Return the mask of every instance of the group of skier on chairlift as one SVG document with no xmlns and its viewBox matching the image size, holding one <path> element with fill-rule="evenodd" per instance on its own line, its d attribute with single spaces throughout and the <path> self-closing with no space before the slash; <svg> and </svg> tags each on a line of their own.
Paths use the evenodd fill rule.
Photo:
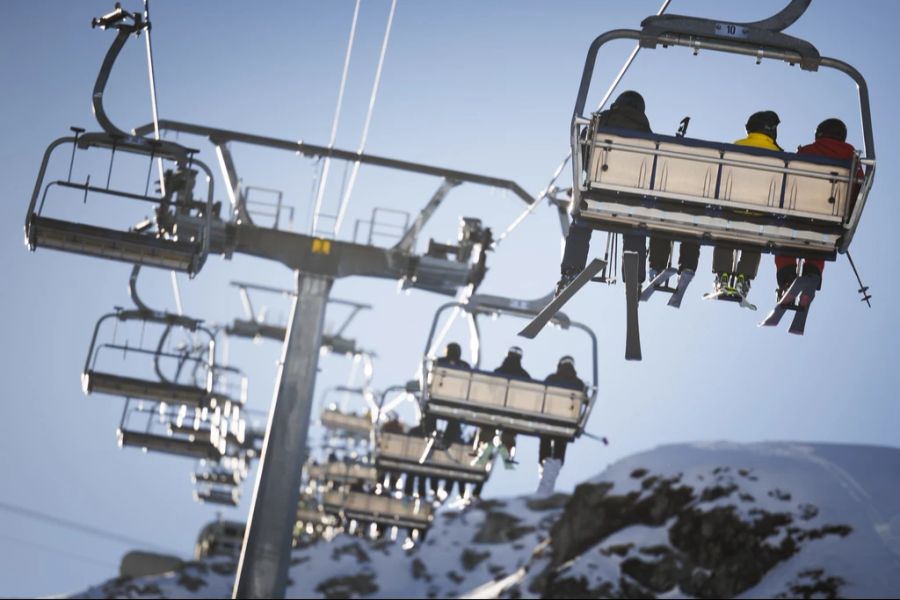
<svg viewBox="0 0 900 600">
<path fill-rule="evenodd" d="M 481 427 L 477 433 L 481 453 L 491 452 L 491 448 L 499 448 L 507 467 L 512 469 L 516 463 L 516 433 L 502 429 L 497 437 L 495 428 Z M 543 379 L 544 384 L 584 391 L 586 387 L 585 382 L 578 377 L 573 357 L 566 355 L 559 359 L 556 370 Z M 500 365 L 492 372 L 512 379 L 533 380 L 522 364 L 523 350 L 517 346 L 512 346 Z M 539 466 L 543 466 L 547 459 L 554 459 L 564 463 L 568 439 L 561 437 L 545 435 L 540 437 Z M 460 369 L 471 369 L 470 364 L 461 358 L 461 348 L 458 343 L 452 342 L 447 344 L 444 355 L 436 359 L 435 365 Z M 454 419 L 448 419 L 442 437 L 446 443 L 463 441 L 461 423 Z M 434 423 L 423 420 L 423 433 L 429 433 L 435 430 Z"/>
<path fill-rule="evenodd" d="M 756 277 L 761 256 L 759 251 L 730 249 L 716 246 L 713 253 L 712 269 L 715 274 L 715 296 L 730 295 L 744 299 L 748 296 L 751 283 Z M 595 116 L 599 125 L 652 133 L 645 111 L 645 101 L 639 92 L 630 90 L 621 93 L 610 107 Z M 827 118 L 817 126 L 814 143 L 798 147 L 797 154 L 815 155 L 850 161 L 855 155 L 855 148 L 846 142 L 847 127 L 839 118 Z M 584 269 L 588 255 L 592 227 L 576 217 L 570 227 L 561 266 L 561 277 L 555 290 L 558 295 Z M 781 121 L 774 111 L 766 110 L 752 114 L 745 125 L 747 136 L 733 143 L 779 152 L 785 151 L 777 143 L 777 127 Z M 668 267 L 672 245 L 667 239 L 651 237 L 649 243 L 649 273 L 651 282 Z M 778 299 L 782 296 L 799 274 L 798 259 L 792 256 L 775 255 Z M 700 251 L 700 243 L 681 241 L 679 250 L 678 271 L 680 277 L 692 277 L 698 266 Z M 622 250 L 637 252 L 640 259 L 639 282 L 646 280 L 644 263 L 647 252 L 646 235 L 625 234 Z M 804 259 L 802 275 L 811 279 L 820 290 L 824 259 Z M 858 166 L 857 179 L 863 178 L 863 170 Z M 855 188 L 850 197 L 855 197 Z"/>
</svg>

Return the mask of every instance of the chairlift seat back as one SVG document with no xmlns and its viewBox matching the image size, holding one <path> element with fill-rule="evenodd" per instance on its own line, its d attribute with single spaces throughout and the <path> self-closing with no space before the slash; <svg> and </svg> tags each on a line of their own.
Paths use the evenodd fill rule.
<svg viewBox="0 0 900 600">
<path fill-rule="evenodd" d="M 583 425 L 582 420 L 587 399 L 583 392 L 522 379 L 510 378 L 499 374 L 453 369 L 432 365 L 427 374 L 426 412 L 440 418 L 454 418 L 470 424 L 496 427 L 530 435 L 553 435 L 573 439 Z M 465 394 L 461 381 L 469 379 L 470 384 Z M 581 399 L 574 404 L 571 398 L 574 393 Z M 443 385 L 448 378 L 455 380 L 453 385 Z"/>
<path fill-rule="evenodd" d="M 849 196 L 847 182 L 841 179 L 842 170 L 839 166 L 812 162 L 804 156 L 804 159 L 793 159 L 788 162 L 788 168 L 797 171 L 787 175 L 785 183 L 785 206 L 798 213 L 813 214 L 830 205 L 832 209 L 832 216 L 839 217 L 847 212 Z M 828 176 L 828 179 L 813 177 L 801 173 L 801 171 L 815 173 Z"/>
<path fill-rule="evenodd" d="M 643 229 L 648 233 L 663 233 L 669 238 L 752 247 L 769 251 L 805 252 L 833 259 L 849 218 L 848 194 L 856 162 L 767 150 L 754 147 L 608 128 L 596 130 L 593 140 L 584 146 L 589 153 L 588 170 L 578 213 L 587 222 L 595 221 L 603 228 L 624 231 Z M 628 172 L 613 176 L 608 171 L 625 168 Z M 616 151 L 631 158 L 613 161 Z M 647 160 L 653 164 L 646 182 Z"/>
<path fill-rule="evenodd" d="M 657 190 L 674 194 L 681 194 L 706 198 L 711 198 L 715 196 L 718 173 L 718 166 L 714 161 L 720 157 L 719 149 L 696 147 L 690 149 L 690 154 L 697 157 L 694 161 L 669 155 L 660 154 L 658 158 L 654 183 Z M 657 148 L 662 152 L 680 152 L 684 151 L 684 146 L 670 142 L 660 141 Z M 703 160 L 705 157 L 709 162 Z"/>
</svg>

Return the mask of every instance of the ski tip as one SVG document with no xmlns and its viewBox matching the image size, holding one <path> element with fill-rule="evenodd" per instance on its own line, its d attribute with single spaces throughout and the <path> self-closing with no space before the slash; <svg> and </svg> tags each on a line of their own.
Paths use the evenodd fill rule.
<svg viewBox="0 0 900 600">
<path fill-rule="evenodd" d="M 517 335 L 524 338 L 529 339 L 534 339 L 538 332 L 532 331 L 527 327 L 519 331 Z"/>
</svg>

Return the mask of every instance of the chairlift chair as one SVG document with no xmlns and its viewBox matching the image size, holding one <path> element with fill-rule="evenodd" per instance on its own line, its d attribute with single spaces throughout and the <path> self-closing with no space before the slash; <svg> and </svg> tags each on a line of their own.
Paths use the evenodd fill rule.
<svg viewBox="0 0 900 600">
<path fill-rule="evenodd" d="M 457 307 L 472 315 L 508 315 L 532 319 L 546 302 L 547 298 L 525 301 L 476 293 L 465 303 L 446 303 L 436 312 L 426 346 L 423 362 L 422 409 L 425 414 L 444 419 L 454 419 L 467 424 L 491 427 L 532 436 L 555 436 L 571 441 L 583 432 L 596 400 L 598 383 L 596 336 L 590 328 L 580 323 L 572 321 L 563 313 L 557 313 L 550 321 L 564 329 L 578 329 L 590 336 L 593 383 L 585 391 L 544 384 L 540 381 L 519 379 L 478 369 L 478 359 L 472 369 L 466 369 L 437 365 L 434 357 L 430 354 L 439 320 L 444 311 Z"/>
<path fill-rule="evenodd" d="M 432 503 L 420 499 L 398 498 L 383 494 L 373 494 L 351 491 L 326 491 L 323 495 L 323 509 L 327 513 L 339 516 L 345 524 L 352 520 L 362 523 L 372 523 L 385 527 L 407 528 L 411 530 L 428 530 L 434 517 Z"/>
<path fill-rule="evenodd" d="M 200 270 L 208 254 L 214 213 L 212 171 L 193 156 L 196 151 L 169 141 L 151 139 L 129 134 L 114 125 L 106 113 L 103 102 L 105 89 L 114 63 L 126 41 L 133 34 L 138 35 L 149 26 L 140 13 L 130 13 L 117 6 L 115 11 L 94 20 L 93 25 L 117 30 L 117 35 L 107 52 L 95 83 L 92 95 L 93 112 L 104 131 L 84 133 L 84 129 L 72 128 L 74 136 L 60 138 L 50 144 L 44 155 L 25 220 L 25 240 L 31 250 L 43 247 L 143 265 L 172 269 L 194 275 Z M 90 193 L 124 200 L 145 202 L 154 207 L 156 231 L 151 231 L 149 222 L 130 227 L 112 228 L 46 216 L 44 212 L 50 190 L 59 188 L 79 191 L 85 204 Z M 148 173 L 143 193 L 110 187 L 112 172 L 117 152 L 148 157 Z M 84 183 L 71 181 L 76 154 L 91 148 L 110 151 L 110 157 L 105 186 L 92 184 L 89 176 Z M 55 150 L 71 144 L 68 177 L 44 183 L 48 164 Z M 165 193 L 157 196 L 147 194 L 150 178 L 156 160 L 169 166 L 160 184 Z M 195 166 L 205 173 L 208 187 L 206 201 L 194 201 L 193 188 L 197 172 Z"/>
<path fill-rule="evenodd" d="M 725 23 L 707 19 L 670 15 L 652 16 L 643 21 L 641 30 L 612 30 L 596 38 L 588 51 L 571 123 L 574 193 L 572 215 L 596 229 L 770 253 L 834 260 L 838 252 L 847 252 L 873 183 L 875 158 L 868 92 L 865 80 L 857 70 L 845 62 L 821 56 L 809 42 L 779 33 L 803 14 L 810 0 L 793 0 L 787 8 L 767 20 L 754 23 Z M 864 146 L 863 152 L 850 162 L 681 137 L 644 133 L 599 126 L 597 118 L 584 112 L 598 50 L 606 43 L 618 39 L 636 39 L 644 50 L 677 46 L 743 55 L 782 61 L 812 72 L 824 67 L 846 73 L 858 87 Z M 866 168 L 862 182 L 855 179 L 859 164 Z"/>
<path fill-rule="evenodd" d="M 215 337 L 213 333 L 199 325 L 199 321 L 164 313 L 119 309 L 101 317 L 95 326 L 82 375 L 82 387 L 86 394 L 94 392 L 177 405 L 186 405 L 200 408 L 220 406 L 227 410 L 230 406 L 242 404 L 246 397 L 246 379 L 242 377 L 236 394 L 225 392 L 216 377 L 223 374 L 226 368 L 215 363 Z M 102 343 L 100 335 L 106 322 L 113 322 L 117 327 L 121 324 L 133 323 L 161 325 L 164 329 L 155 347 L 133 346 L 115 342 L 115 330 L 112 335 L 112 341 Z M 150 359 L 157 377 L 153 379 L 115 373 L 97 366 L 113 351 L 120 351 L 125 356 L 136 354 Z M 163 347 L 173 329 L 182 329 L 188 332 L 199 331 L 205 334 L 209 340 L 203 349 L 185 353 L 168 351 Z M 160 364 L 162 360 L 177 364 L 177 374 L 183 373 L 185 365 L 192 371 L 190 383 L 180 382 L 163 373 Z"/>
<path fill-rule="evenodd" d="M 483 485 L 491 471 L 493 461 L 482 461 L 472 455 L 470 445 L 461 441 L 442 439 L 439 444 L 430 435 L 434 432 L 405 432 L 385 431 L 382 423 L 373 429 L 374 443 L 372 451 L 372 459 L 378 471 L 378 480 L 383 481 L 385 477 L 403 474 L 406 478 L 420 477 L 420 490 L 428 487 L 421 480 L 426 477 L 432 481 L 431 489 L 437 490 L 436 481 L 460 482 L 461 489 L 466 484 Z M 389 410 L 384 406 L 388 392 L 401 390 L 415 401 L 418 410 L 419 400 L 408 384 L 393 386 L 383 391 L 378 414 L 383 415 Z M 407 491 L 413 484 L 407 483 Z"/>
<path fill-rule="evenodd" d="M 53 142 L 45 152 L 26 217 L 25 228 L 26 243 L 31 250 L 43 247 L 131 263 L 186 272 L 192 276 L 200 270 L 208 254 L 214 208 L 212 171 L 199 160 L 191 159 L 189 168 L 186 149 L 180 154 L 173 152 L 171 148 L 143 138 L 116 138 L 105 132 L 95 132 L 60 138 Z M 92 194 L 130 201 L 143 202 L 153 207 L 155 230 L 149 227 L 150 223 L 127 226 L 115 229 L 88 223 L 71 221 L 47 215 L 56 205 L 50 192 L 57 189 L 79 191 L 84 204 Z M 164 195 L 152 195 L 111 187 L 109 183 L 116 152 L 148 157 L 149 170 L 156 158 L 178 163 L 167 177 L 169 187 Z M 91 185 L 90 177 L 83 183 L 73 181 L 71 177 L 44 182 L 48 164 L 56 149 L 72 145 L 72 163 L 79 152 L 94 148 L 110 151 L 110 168 L 106 185 Z M 205 174 L 208 184 L 206 201 L 193 200 L 192 184 L 196 173 L 192 166 L 199 167 Z M 178 189 L 176 179 L 189 181 Z"/>
<path fill-rule="evenodd" d="M 428 477 L 435 481 L 441 479 L 449 481 L 458 481 L 464 484 L 483 484 L 489 476 L 492 466 L 492 461 L 480 461 L 472 454 L 470 444 L 458 442 L 449 443 L 444 447 L 428 448 L 430 438 L 408 434 L 388 433 L 376 430 L 376 444 L 373 451 L 374 463 L 378 470 L 380 480 L 388 473 L 402 473 L 408 476 Z"/>
</svg>

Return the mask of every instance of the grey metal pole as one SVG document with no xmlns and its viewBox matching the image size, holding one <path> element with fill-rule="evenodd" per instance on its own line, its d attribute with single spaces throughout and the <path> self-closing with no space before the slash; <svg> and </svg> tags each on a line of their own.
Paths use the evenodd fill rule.
<svg viewBox="0 0 900 600">
<path fill-rule="evenodd" d="M 265 440 L 233 592 L 233 598 L 284 598 L 301 482 L 301 468 L 306 458 L 306 443 L 325 314 L 332 278 L 298 273 L 297 294 L 293 301 L 290 321 L 278 374 L 274 401 L 270 411 Z"/>
</svg>

